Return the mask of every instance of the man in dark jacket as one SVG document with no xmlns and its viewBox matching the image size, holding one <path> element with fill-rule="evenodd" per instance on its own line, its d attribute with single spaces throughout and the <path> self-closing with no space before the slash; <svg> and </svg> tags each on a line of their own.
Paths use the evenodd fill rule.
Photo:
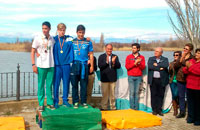
<svg viewBox="0 0 200 130">
<path fill-rule="evenodd" d="M 159 47 L 155 49 L 154 56 L 149 58 L 148 63 L 148 84 L 150 84 L 151 98 L 151 104 L 153 112 L 153 115 L 159 114 L 159 115 L 163 116 L 162 109 L 163 102 L 165 90 L 166 85 L 169 83 L 169 79 L 168 68 L 169 65 L 168 58 L 162 56 L 163 51 L 162 48 Z"/>
<path fill-rule="evenodd" d="M 101 86 L 102 92 L 102 97 L 101 106 L 103 110 L 106 110 L 108 106 L 108 100 L 109 98 L 110 109 L 112 110 L 116 109 L 115 102 L 115 95 L 114 95 L 117 78 L 117 68 L 118 70 L 121 66 L 117 55 L 112 54 L 113 47 L 112 44 L 107 44 L 105 47 L 106 53 L 103 54 L 99 56 L 98 61 L 98 66 L 100 69 Z"/>
</svg>

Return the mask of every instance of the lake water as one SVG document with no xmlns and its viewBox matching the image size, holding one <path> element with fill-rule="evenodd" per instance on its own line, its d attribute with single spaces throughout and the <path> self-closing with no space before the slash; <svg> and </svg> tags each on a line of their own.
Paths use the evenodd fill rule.
<svg viewBox="0 0 200 130">
<path fill-rule="evenodd" d="M 22 52 L 4 51 L 0 51 L 0 73 L 12 72 L 16 72 L 17 70 L 17 65 L 19 62 L 20 66 L 20 71 L 23 72 L 32 72 L 32 68 L 30 56 L 30 52 Z M 29 75 L 28 73 L 21 73 L 20 87 L 21 98 L 25 98 L 23 99 L 30 98 L 35 98 L 34 96 L 30 96 L 30 95 L 26 97 L 27 94 L 37 95 L 37 77 L 33 78 L 33 74 Z M 11 96 L 13 92 L 14 95 L 16 94 L 16 76 L 14 73 L 13 77 L 13 81 L 11 80 L 11 76 L 10 74 L 7 79 L 6 76 L 8 75 L 4 74 L 0 76 L 0 97 L 7 97 L 6 95 L 7 95 L 14 98 L 4 98 L 2 99 L 0 98 L 0 101 L 15 100 L 14 96 Z M 122 66 L 125 66 L 125 62 L 126 56 L 130 54 L 132 52 L 128 51 L 113 51 L 113 55 L 114 54 L 118 55 L 120 62 Z M 155 52 L 151 51 L 141 51 L 141 53 L 144 57 L 145 55 L 146 64 L 147 62 L 149 57 L 153 56 Z M 172 61 L 173 59 L 173 52 L 165 52 L 164 51 L 163 56 L 168 57 L 169 61 Z M 98 84 L 98 80 L 96 78 L 94 85 L 94 91 L 100 91 L 100 88 Z M 99 55 L 103 54 L 103 52 L 97 52 L 99 53 L 94 53 L 94 54 L 98 60 Z M 61 86 L 61 90 L 62 92 L 62 88 Z M 71 87 L 70 90 L 71 92 Z"/>
<path fill-rule="evenodd" d="M 20 64 L 20 68 L 21 72 L 32 72 L 32 69 L 30 56 L 30 52 L 22 52 L 4 51 L 0 51 L 0 73 L 5 72 L 16 72 L 17 68 L 17 64 L 19 63 Z M 114 54 L 118 55 L 120 61 L 123 67 L 125 64 L 125 62 L 126 56 L 130 54 L 132 52 L 128 51 L 113 51 L 113 55 Z M 154 55 L 154 52 L 152 51 L 143 51 L 139 52 L 145 57 L 146 63 L 148 60 L 148 58 Z M 163 55 L 164 56 L 168 58 L 170 62 L 173 60 L 173 52 L 164 52 Z M 99 55 L 103 53 L 104 52 L 96 52 L 98 53 L 94 53 L 94 54 L 98 60 Z"/>
</svg>

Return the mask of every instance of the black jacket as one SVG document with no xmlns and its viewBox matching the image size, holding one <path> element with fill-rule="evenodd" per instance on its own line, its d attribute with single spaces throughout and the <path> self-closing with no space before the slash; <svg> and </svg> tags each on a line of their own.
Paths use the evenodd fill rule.
<svg viewBox="0 0 200 130">
<path fill-rule="evenodd" d="M 110 69 L 109 64 L 106 63 L 106 60 L 107 56 L 105 52 L 104 54 L 100 55 L 98 59 L 98 66 L 100 69 L 100 74 L 101 82 L 113 82 L 117 81 L 117 68 L 118 70 L 121 66 L 120 62 L 119 61 L 118 56 L 116 59 L 114 67 L 113 65 L 110 66 L 112 66 Z M 114 54 L 112 54 L 111 58 L 111 60 L 113 56 L 117 56 Z"/>
<path fill-rule="evenodd" d="M 168 58 L 161 56 L 160 59 L 160 63 L 159 61 L 158 66 L 153 66 L 153 63 L 157 63 L 156 58 L 155 56 L 151 57 L 150 57 L 148 61 L 148 84 L 152 85 L 154 71 L 159 71 L 160 73 L 161 83 L 163 84 L 161 84 L 164 88 L 169 82 L 169 78 L 168 67 L 169 65 Z M 160 68 L 165 68 L 162 70 L 160 70 Z"/>
<path fill-rule="evenodd" d="M 90 71 L 90 69 L 91 65 L 89 63 L 88 68 L 88 73 L 89 75 L 94 74 L 94 73 L 97 69 L 96 58 L 94 55 L 94 70 L 91 74 Z"/>
</svg>

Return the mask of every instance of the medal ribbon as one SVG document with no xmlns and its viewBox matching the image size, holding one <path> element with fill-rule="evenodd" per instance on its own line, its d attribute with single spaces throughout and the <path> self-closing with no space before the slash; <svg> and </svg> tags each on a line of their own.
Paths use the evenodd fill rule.
<svg viewBox="0 0 200 130">
<path fill-rule="evenodd" d="M 65 35 L 63 39 L 62 46 L 61 44 L 60 37 L 58 37 L 60 45 L 61 50 L 61 52 L 64 44 L 65 39 Z"/>
<path fill-rule="evenodd" d="M 80 50 L 84 41 L 81 42 L 81 46 L 79 48 L 79 41 L 77 39 L 77 46 L 79 53 L 80 56 Z"/>
</svg>

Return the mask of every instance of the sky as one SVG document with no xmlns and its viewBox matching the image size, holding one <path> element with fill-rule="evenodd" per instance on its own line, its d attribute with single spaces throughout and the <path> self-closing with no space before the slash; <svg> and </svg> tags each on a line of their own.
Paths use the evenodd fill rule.
<svg viewBox="0 0 200 130">
<path fill-rule="evenodd" d="M 105 38 L 137 38 L 141 40 L 149 40 L 147 41 L 168 39 L 171 37 L 175 37 L 173 30 L 169 23 L 167 11 L 171 11 L 170 10 L 165 0 L 97 0 L 54 0 L 0 0 L 0 36 L 16 37 L 20 37 L 31 38 L 41 33 L 41 26 L 42 22 L 47 21 L 51 22 L 52 27 L 51 31 L 51 35 L 56 35 L 57 24 L 61 23 L 65 23 L 67 27 L 66 34 L 76 36 L 76 28 L 79 24 L 83 24 L 86 28 L 86 36 L 91 37 L 100 37 L 101 33 L 103 33 Z"/>
</svg>

